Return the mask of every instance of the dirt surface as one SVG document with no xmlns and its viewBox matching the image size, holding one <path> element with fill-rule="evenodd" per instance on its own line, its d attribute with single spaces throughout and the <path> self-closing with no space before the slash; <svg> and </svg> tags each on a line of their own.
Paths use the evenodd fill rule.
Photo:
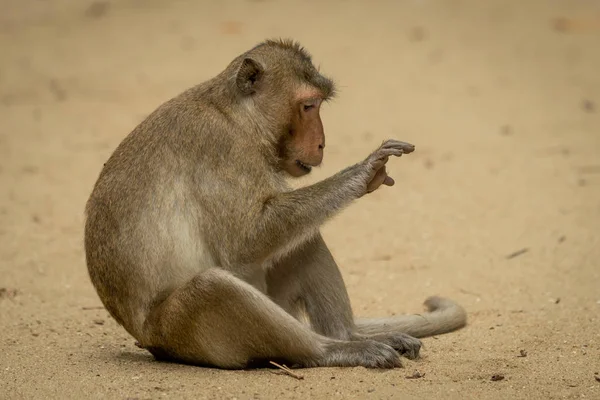
<svg viewBox="0 0 600 400">
<path fill-rule="evenodd" d="M 501 399 L 600 398 L 600 3 L 593 1 L 325 1 L 122 1 L 116 2 L 3 0 L 0 15 L 0 363 L 0 398 L 184 398 L 205 399 L 456 398 Z M 398 183 L 359 200 L 323 229 L 345 278 L 357 314 L 371 316 L 420 312 L 425 297 L 437 293 L 457 300 L 469 310 L 469 326 L 458 332 L 424 340 L 423 358 L 392 371 L 328 368 L 300 370 L 302 381 L 267 370 L 233 372 L 156 362 L 104 312 L 88 278 L 82 247 L 83 207 L 103 163 L 126 134 L 161 103 L 186 88 L 218 73 L 232 58 L 268 36 L 294 37 L 310 50 L 323 71 L 337 78 L 341 91 L 339 98 L 323 110 L 328 144 L 324 166 L 300 184 L 309 184 L 361 159 L 388 136 L 417 144 L 416 153 L 390 162 L 389 171 Z M 407 380 L 417 370 L 424 377 Z"/>
</svg>

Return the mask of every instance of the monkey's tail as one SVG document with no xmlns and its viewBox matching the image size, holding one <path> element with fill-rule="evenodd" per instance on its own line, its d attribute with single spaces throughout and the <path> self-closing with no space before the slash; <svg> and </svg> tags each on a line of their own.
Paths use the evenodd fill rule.
<svg viewBox="0 0 600 400">
<path fill-rule="evenodd" d="M 467 323 L 467 314 L 463 307 L 451 300 L 442 297 L 432 296 L 427 299 L 424 304 L 427 308 L 428 312 L 423 314 L 407 315 L 384 318 L 365 319 L 361 318 L 355 321 L 358 333 L 369 335 L 401 332 L 417 338 L 431 336 L 450 332 L 464 327 Z"/>
</svg>

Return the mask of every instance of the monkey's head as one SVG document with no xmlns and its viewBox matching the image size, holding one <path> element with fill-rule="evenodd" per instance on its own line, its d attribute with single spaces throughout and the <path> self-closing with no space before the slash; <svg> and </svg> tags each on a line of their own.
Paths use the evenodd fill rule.
<svg viewBox="0 0 600 400">
<path fill-rule="evenodd" d="M 310 173 L 312 168 L 321 164 L 325 145 L 325 136 L 320 114 L 321 103 L 333 97 L 335 90 L 333 81 L 319 73 L 318 69 L 313 65 L 310 55 L 297 43 L 287 40 L 269 40 L 260 44 L 237 59 L 234 64 L 237 69 L 235 82 L 236 90 L 245 106 L 262 115 L 262 120 L 266 121 L 272 138 L 277 144 L 277 168 L 286 172 L 293 177 L 299 177 Z"/>
</svg>

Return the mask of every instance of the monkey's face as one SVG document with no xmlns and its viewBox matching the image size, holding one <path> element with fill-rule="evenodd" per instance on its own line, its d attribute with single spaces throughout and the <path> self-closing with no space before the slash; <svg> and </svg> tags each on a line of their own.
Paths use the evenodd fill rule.
<svg viewBox="0 0 600 400">
<path fill-rule="evenodd" d="M 317 90 L 303 90 L 293 99 L 291 108 L 292 112 L 289 128 L 283 138 L 280 156 L 283 170 L 293 177 L 299 177 L 307 174 L 311 172 L 312 168 L 321 164 L 323 157 L 323 152 L 325 145 L 325 138 L 324 131 L 320 115 L 320 107 L 322 103 L 322 98 Z"/>
<path fill-rule="evenodd" d="M 320 74 L 311 62 L 310 57 L 299 45 L 289 42 L 267 42 L 245 54 L 241 60 L 236 60 L 232 65 L 236 70 L 235 82 L 237 91 L 241 98 L 253 100 L 248 103 L 256 106 L 256 110 L 264 115 L 266 121 L 272 121 L 271 128 L 279 143 L 279 167 L 293 177 L 303 176 L 311 172 L 312 168 L 321 164 L 325 142 L 324 130 L 320 116 L 321 104 L 334 96 L 335 88 L 332 80 Z M 273 46 L 279 50 L 273 52 Z"/>
</svg>

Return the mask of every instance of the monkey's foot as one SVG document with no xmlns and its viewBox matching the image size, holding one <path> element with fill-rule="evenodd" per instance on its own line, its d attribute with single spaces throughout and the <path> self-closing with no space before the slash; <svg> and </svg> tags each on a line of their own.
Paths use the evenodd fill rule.
<svg viewBox="0 0 600 400">
<path fill-rule="evenodd" d="M 390 346 L 403 356 L 412 360 L 418 358 L 422 342 L 418 339 L 403 333 L 394 333 L 390 334 L 383 334 L 368 336 L 368 339 L 380 342 Z"/>
<path fill-rule="evenodd" d="M 368 368 L 388 368 L 403 367 L 398 352 L 393 348 L 384 343 L 372 340 L 365 340 L 363 341 L 335 342 L 326 345 L 326 352 L 322 360 L 318 364 L 321 366 L 332 366 L 347 367 L 362 366 Z"/>
</svg>

